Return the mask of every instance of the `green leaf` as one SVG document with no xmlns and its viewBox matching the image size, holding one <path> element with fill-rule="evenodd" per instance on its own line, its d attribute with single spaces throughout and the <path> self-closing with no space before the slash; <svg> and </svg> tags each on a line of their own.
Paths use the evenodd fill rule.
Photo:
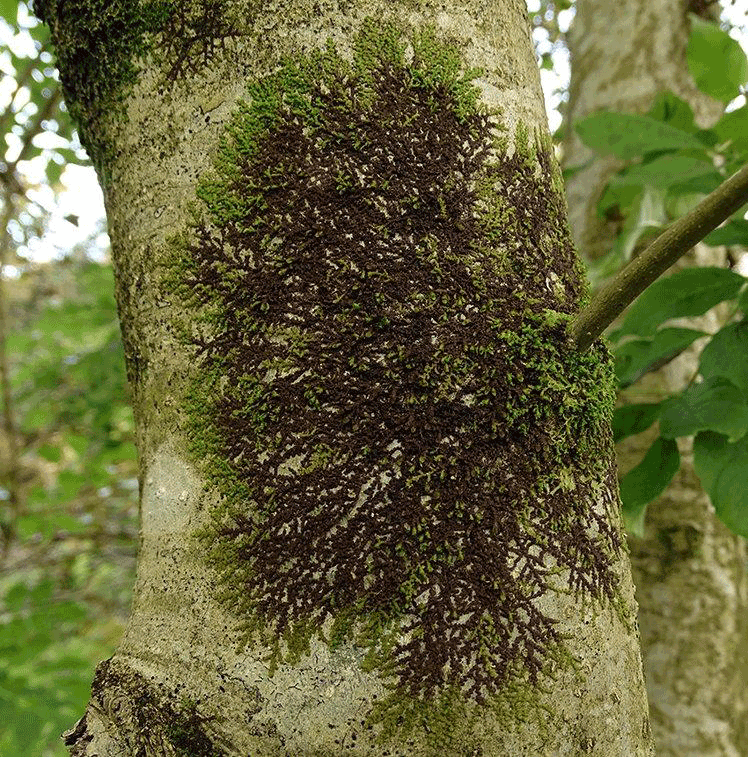
<svg viewBox="0 0 748 757">
<path fill-rule="evenodd" d="M 59 473 L 57 483 L 57 491 L 60 499 L 65 501 L 74 499 L 82 487 L 91 479 L 85 475 L 71 471 L 64 470 Z"/>
<path fill-rule="evenodd" d="M 623 406 L 615 409 L 612 422 L 613 435 L 616 443 L 627 437 L 641 433 L 650 427 L 659 417 L 660 408 L 662 403 L 642 403 Z"/>
<path fill-rule="evenodd" d="M 744 397 L 748 398 L 748 322 L 744 320 L 739 322 L 729 324 L 718 331 L 704 348 L 700 358 L 700 373 L 706 379 L 721 377 L 728 380 L 740 390 Z"/>
<path fill-rule="evenodd" d="M 685 191 L 682 185 L 671 187 L 668 193 L 666 205 L 669 218 L 679 218 L 694 209 L 705 198 L 705 193 L 700 191 L 696 192 Z"/>
<path fill-rule="evenodd" d="M 721 227 L 716 229 L 706 236 L 703 241 L 712 246 L 727 245 L 743 245 L 748 246 L 748 220 L 742 219 L 735 219 Z"/>
<path fill-rule="evenodd" d="M 694 115 L 691 106 L 685 101 L 669 91 L 664 91 L 657 94 L 647 115 L 655 119 L 669 124 L 681 130 L 693 133 L 697 130 L 694 120 Z"/>
<path fill-rule="evenodd" d="M 49 43 L 50 29 L 46 24 L 36 22 L 28 31 L 35 40 L 43 45 Z"/>
<path fill-rule="evenodd" d="M 688 436 L 707 430 L 727 435 L 732 442 L 743 437 L 748 431 L 748 407 L 743 398 L 743 394 L 738 387 L 723 378 L 714 377 L 688 387 L 683 393 L 664 402 L 660 415 L 660 429 L 663 437 L 670 438 Z"/>
<path fill-rule="evenodd" d="M 653 234 L 659 231 L 667 221 L 665 206 L 665 191 L 660 188 L 633 185 L 617 185 L 610 182 L 598 205 L 598 213 L 603 216 L 614 210 L 619 214 L 625 215 L 624 224 L 610 252 L 590 265 L 589 275 L 591 283 L 595 285 L 613 275 L 627 262 L 631 259 L 637 246 L 643 243 L 648 234 Z"/>
<path fill-rule="evenodd" d="M 739 43 L 715 24 L 706 21 L 691 12 L 691 31 L 687 52 L 687 61 L 689 70 L 698 88 L 703 92 L 723 102 L 728 102 L 740 94 L 740 86 L 748 80 L 748 60 Z"/>
<path fill-rule="evenodd" d="M 659 324 L 676 317 L 691 317 L 700 315 L 724 300 L 734 299 L 738 294 L 745 281 L 743 277 L 728 269 L 712 267 L 688 268 L 657 280 L 641 294 L 628 310 L 620 327 L 610 336 L 615 341 L 625 334 L 648 336 L 654 334 Z"/>
<path fill-rule="evenodd" d="M 697 435 L 694 441 L 694 468 L 720 519 L 734 532 L 744 537 L 748 537 L 748 471 L 748 437 L 744 437 L 736 443 L 729 443 L 725 436 L 707 430 Z"/>
<path fill-rule="evenodd" d="M 46 516 L 35 514 L 29 514 L 18 517 L 16 524 L 17 533 L 22 540 L 41 537 L 47 539 L 52 535 L 54 528 L 50 518 Z"/>
<path fill-rule="evenodd" d="M 116 453 L 117 461 L 130 460 L 137 460 L 137 450 L 133 442 L 129 442 L 117 444 Z"/>
<path fill-rule="evenodd" d="M 748 153 L 748 104 L 743 106 L 733 111 L 724 114 L 713 128 L 712 130 L 716 135 L 719 142 L 729 144 L 731 151 L 739 153 Z"/>
<path fill-rule="evenodd" d="M 619 184 L 634 184 L 665 188 L 687 182 L 696 178 L 710 177 L 711 183 L 721 183 L 721 177 L 711 161 L 706 157 L 697 157 L 690 155 L 670 154 L 660 156 L 649 162 L 637 165 L 614 177 L 612 181 Z"/>
<path fill-rule="evenodd" d="M 671 125 L 647 116 L 603 111 L 586 118 L 576 124 L 576 130 L 583 143 L 594 150 L 605 153 L 610 153 L 622 159 L 630 159 L 652 152 L 683 149 L 704 149 L 703 143 L 691 134 Z"/>
<path fill-rule="evenodd" d="M 0 0 L 0 15 L 8 24 L 12 28 L 16 26 L 16 22 L 18 7 L 18 0 Z"/>
<path fill-rule="evenodd" d="M 714 171 L 697 174 L 679 180 L 668 187 L 669 194 L 698 194 L 706 195 L 713 191 L 723 183 L 724 177 L 718 171 Z"/>
<path fill-rule="evenodd" d="M 5 609 L 13 612 L 17 612 L 25 601 L 28 593 L 28 588 L 24 583 L 19 581 L 18 583 L 12 584 L 3 597 L 3 604 L 5 605 Z"/>
<path fill-rule="evenodd" d="M 38 453 L 42 458 L 51 462 L 59 462 L 61 458 L 61 451 L 59 447 L 49 444 L 43 444 L 38 448 Z"/>
<path fill-rule="evenodd" d="M 641 462 L 623 477 L 620 487 L 624 519 L 628 530 L 636 535 L 643 536 L 643 524 L 646 505 L 660 495 L 668 485 L 680 466 L 680 458 L 676 441 L 659 437 L 652 445 Z"/>
<path fill-rule="evenodd" d="M 49 426 L 53 417 L 53 409 L 48 405 L 38 405 L 28 411 L 22 420 L 22 426 L 25 430 L 30 431 Z"/>
<path fill-rule="evenodd" d="M 76 434 L 70 433 L 66 435 L 65 439 L 67 443 L 76 453 L 79 457 L 85 454 L 90 445 L 90 438 Z"/>
<path fill-rule="evenodd" d="M 640 200 L 641 195 L 644 190 L 640 186 L 620 184 L 611 181 L 607 185 L 598 203 L 597 210 L 598 216 L 603 217 L 609 216 L 613 213 L 619 216 L 621 215 L 628 216 Z M 658 194 L 664 197 L 663 193 L 658 190 Z"/>
<path fill-rule="evenodd" d="M 64 165 L 59 164 L 52 159 L 48 159 L 46 164 L 45 171 L 48 183 L 50 187 L 55 188 L 59 181 L 63 171 Z"/>
<path fill-rule="evenodd" d="M 88 531 L 90 527 L 83 522 L 80 518 L 71 515 L 61 514 L 54 517 L 52 525 L 55 531 L 64 531 L 72 534 L 83 533 Z"/>
<path fill-rule="evenodd" d="M 664 328 L 655 333 L 654 337 L 650 339 L 636 340 L 629 341 L 614 349 L 616 373 L 620 387 L 624 388 L 633 383 L 644 374 L 658 369 L 677 356 L 697 339 L 706 333 L 697 330 L 678 328 Z"/>
</svg>

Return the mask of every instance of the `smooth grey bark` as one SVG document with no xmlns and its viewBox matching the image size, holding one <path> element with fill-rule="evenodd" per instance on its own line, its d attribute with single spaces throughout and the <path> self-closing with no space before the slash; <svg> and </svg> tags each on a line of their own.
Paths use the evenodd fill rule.
<svg viewBox="0 0 748 757">
<path fill-rule="evenodd" d="M 72 755 L 118 757 L 161 755 L 430 755 L 643 757 L 652 753 L 628 560 L 619 545 L 620 521 L 605 402 L 607 357 L 602 346 L 579 364 L 559 328 L 582 287 L 570 250 L 559 177 L 549 151 L 546 121 L 524 5 L 521 1 L 433 3 L 244 2 L 224 0 L 212 36 L 197 45 L 214 13 L 202 2 L 176 4 L 176 15 L 116 2 L 101 16 L 95 3 L 79 3 L 74 16 L 58 4 L 37 3 L 54 36 L 69 104 L 79 119 L 104 187 L 125 346 L 133 388 L 141 472 L 142 537 L 132 611 L 124 638 L 113 659 L 99 666 L 86 715 L 65 737 Z M 438 150 L 446 132 L 432 128 L 427 141 L 397 154 L 408 170 L 392 170 L 368 203 L 386 228 L 361 241 L 373 251 L 402 213 L 409 224 L 390 234 L 406 267 L 401 287 L 425 273 L 440 282 L 442 265 L 459 272 L 476 303 L 450 315 L 455 337 L 432 319 L 417 321 L 421 298 L 438 301 L 431 291 L 405 292 L 399 302 L 385 289 L 377 293 L 390 305 L 378 328 L 394 320 L 411 336 L 389 353 L 393 362 L 416 341 L 427 356 L 419 380 L 444 372 L 419 401 L 425 409 L 401 420 L 411 383 L 397 374 L 371 391 L 391 390 L 397 400 L 376 421 L 399 428 L 339 523 L 316 540 L 297 538 L 292 521 L 253 546 L 250 527 L 238 546 L 228 543 L 220 564 L 206 561 L 215 546 L 195 536 L 199 528 L 221 540 L 244 516 L 263 526 L 249 480 L 241 479 L 246 499 L 237 501 L 237 472 L 247 459 L 256 476 L 266 475 L 269 455 L 282 458 L 265 484 L 287 483 L 286 500 L 303 500 L 305 475 L 332 467 L 329 443 L 282 456 L 299 441 L 293 434 L 257 453 L 251 442 L 221 457 L 210 443 L 196 454 L 201 432 L 262 422 L 236 406 L 219 428 L 214 402 L 241 402 L 245 392 L 277 387 L 296 399 L 280 368 L 265 369 L 253 385 L 212 369 L 231 354 L 215 346 L 238 310 L 251 307 L 252 290 L 212 321 L 191 310 L 190 297 L 209 296 L 238 274 L 253 278 L 264 254 L 276 265 L 272 235 L 244 257 L 237 253 L 249 219 L 234 213 L 261 178 L 226 169 L 243 190 L 226 200 L 226 184 L 201 184 L 202 207 L 195 197 L 200 178 L 210 175 L 228 123 L 236 127 L 233 160 L 277 145 L 251 141 L 259 128 L 298 142 L 321 133 L 330 151 L 353 130 L 356 151 L 384 124 L 391 130 L 367 155 L 364 171 L 384 153 L 414 144 L 407 130 L 446 116 L 457 138 L 445 154 L 461 166 L 412 188 L 406 204 L 388 206 L 387 185 L 402 183 Z M 307 638 L 305 623 L 286 624 L 279 658 L 273 634 L 320 580 L 313 561 L 281 597 L 255 588 L 276 580 L 237 563 L 246 545 L 254 564 L 281 548 L 277 571 L 292 576 L 297 553 L 282 557 L 282 539 L 302 551 L 356 523 L 368 535 L 375 520 L 390 535 L 399 524 L 378 515 L 399 505 L 376 492 L 424 487 L 433 478 L 446 483 L 423 489 L 418 519 L 399 538 L 362 546 L 358 563 L 375 565 L 384 555 L 396 569 L 391 597 L 367 616 L 329 612 Z M 484 429 L 518 466 L 507 470 L 490 449 L 468 467 L 425 468 L 444 448 L 460 461 L 459 420 L 418 457 L 404 458 L 410 425 L 426 438 L 443 414 L 471 417 L 481 392 L 470 389 L 493 351 L 522 378 L 497 377 L 512 404 Z M 472 345 L 460 325 L 474 316 L 485 288 L 521 305 L 499 334 Z M 327 284 L 356 283 L 361 269 L 322 251 L 322 259 L 286 281 L 289 310 L 298 286 L 330 268 Z M 435 491 L 454 498 L 464 480 L 472 482 L 491 453 L 489 490 L 504 486 L 508 503 L 479 499 L 477 484 L 445 516 Z M 368 218 L 346 191 L 363 179 L 352 169 L 325 190 L 335 200 L 329 212 L 354 213 L 351 240 Z M 351 385 L 368 371 L 348 341 L 321 355 L 331 366 L 339 353 L 348 360 L 339 383 Z M 448 655 L 430 689 L 402 659 L 435 651 Z M 294 330 L 276 328 L 258 348 L 304 358 Z M 238 623 L 262 601 L 269 604 L 260 638 L 243 647 Z M 298 316 L 308 340 L 318 339 L 316 317 L 331 301 L 310 284 L 312 303 Z M 476 601 L 479 592 L 500 601 L 486 605 L 472 636 L 465 634 L 474 612 L 449 617 L 451 602 Z M 450 67 L 455 51 L 474 84 L 490 116 L 470 111 L 470 97 Z M 468 209 L 440 227 L 438 203 L 425 214 L 415 212 L 435 186 L 443 202 Z M 294 64 L 327 49 L 313 98 Z M 419 109 L 400 122 L 383 117 L 366 121 L 372 101 Z M 278 102 L 246 84 L 280 71 L 285 94 Z M 379 30 L 382 20 L 402 29 L 410 44 L 398 53 Z M 363 73 L 348 73 L 349 90 L 329 72 L 357 54 Z M 336 164 L 323 161 L 298 191 L 328 183 Z M 356 322 L 359 295 L 349 294 L 333 323 Z M 432 361 L 450 348 L 471 369 L 464 374 Z M 370 715 L 394 691 L 398 709 L 389 724 Z M 452 195 L 481 149 L 489 150 L 474 181 Z M 468 244 L 433 244 L 459 227 L 474 228 Z M 372 455 L 370 433 L 348 455 L 360 468 Z M 252 364 L 251 332 L 241 332 L 230 346 Z M 501 287 L 513 267 L 535 271 L 510 292 Z M 450 623 L 430 648 L 416 640 L 446 618 Z M 285 132 L 253 106 L 260 102 L 289 120 Z M 341 489 L 342 476 L 315 490 L 324 503 Z M 553 438 L 585 443 L 585 454 L 554 448 Z M 421 244 L 402 242 L 414 224 L 430 229 Z M 420 550 L 434 556 L 411 576 L 403 575 Z M 268 165 L 265 178 L 298 155 L 290 149 Z M 332 130 L 336 114 L 361 105 L 363 112 Z M 353 599 L 372 603 L 373 571 Z M 289 212 L 275 232 L 279 241 L 297 219 Z M 260 219 L 283 183 L 260 197 Z M 322 211 L 309 222 L 334 238 Z M 548 398 L 528 424 L 526 403 Z M 338 109 L 313 110 L 334 91 Z M 182 279 L 174 281 L 174 249 L 182 256 Z M 457 284 L 448 278 L 438 293 L 448 301 Z M 232 120 L 243 97 L 250 122 Z M 515 555 L 496 576 L 496 555 Z M 548 639 L 536 639 L 536 621 L 546 624 Z M 531 201 L 511 195 L 518 187 L 533 192 Z M 335 563 L 326 578 L 333 586 L 342 567 Z M 362 356 L 387 364 L 361 342 Z M 502 437 L 502 424 L 514 424 L 516 436 Z M 221 584 L 242 570 L 244 584 Z M 311 531 L 320 512 L 302 515 Z M 202 269 L 193 257 L 216 254 Z M 512 552 L 514 542 L 534 544 L 524 552 Z M 299 414 L 319 407 L 312 395 Z M 353 576 L 359 568 L 354 558 L 343 567 Z M 424 590 L 413 598 L 405 578 Z M 440 96 L 455 112 L 431 105 Z M 545 445 L 534 428 L 549 429 Z M 375 339 L 375 330 L 349 338 Z M 462 659 L 455 638 L 470 651 Z M 492 408 L 488 384 L 483 405 Z"/>
<path fill-rule="evenodd" d="M 736 757 L 748 751 L 746 727 L 746 622 L 748 603 L 745 542 L 730 532 L 718 520 L 693 471 L 690 443 L 680 444 L 682 467 L 663 496 L 647 507 L 644 538 L 629 537 L 639 610 L 643 657 L 657 754 L 667 757 L 702 756 Z M 690 104 L 698 123 L 706 127 L 720 116 L 723 107 L 696 90 L 686 67 L 689 2 L 594 2 L 578 0 L 570 41 L 572 64 L 569 110 L 570 124 L 599 109 L 645 113 L 657 92 L 669 89 Z M 571 228 L 582 250 L 593 259 L 606 252 L 615 236 L 615 227 L 596 216 L 595 207 L 609 175 L 618 168 L 614 160 L 597 159 L 592 166 L 569 179 Z M 697 343 L 662 370 L 649 374 L 621 394 L 621 403 L 656 402 L 687 385 L 696 371 L 702 342 Z M 652 442 L 656 429 L 623 441 L 618 448 L 619 470 L 624 473 L 636 465 Z M 726 265 L 725 251 L 698 246 L 679 265 Z M 564 147 L 566 166 L 580 165 L 593 156 L 569 130 Z M 710 313 L 699 319 L 684 319 L 681 325 L 713 333 L 722 324 L 721 313 Z"/>
</svg>

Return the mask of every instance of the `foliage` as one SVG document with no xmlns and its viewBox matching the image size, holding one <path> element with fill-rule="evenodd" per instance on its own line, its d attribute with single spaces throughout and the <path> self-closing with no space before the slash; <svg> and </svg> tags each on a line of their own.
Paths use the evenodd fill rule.
<svg viewBox="0 0 748 757">
<path fill-rule="evenodd" d="M 550 70 L 554 69 L 554 59 L 565 44 L 566 31 L 568 27 L 568 18 L 562 18 L 565 11 L 568 16 L 573 4 L 571 0 L 528 0 L 527 5 L 530 23 L 532 27 L 535 50 L 541 69 Z"/>
<path fill-rule="evenodd" d="M 110 653 L 120 632 L 131 584 L 135 541 L 136 489 L 132 415 L 129 406 L 109 266 L 67 260 L 29 273 L 14 284 L 16 322 L 21 325 L 9 340 L 15 396 L 22 442 L 22 508 L 17 521 L 17 538 L 5 558 L 5 577 L 0 582 L 0 753 L 13 756 L 65 754 L 58 736 L 83 712 L 95 662 Z M 32 305 L 40 292 L 45 294 L 42 307 Z"/>
<path fill-rule="evenodd" d="M 131 417 L 127 407 L 109 268 L 72 263 L 33 269 L 3 238 L 0 267 L 23 275 L 16 279 L 3 275 L 0 307 L 9 315 L 3 358 L 10 365 L 10 403 L 3 403 L 3 433 L 0 437 L 0 498 L 5 546 L 0 592 L 0 754 L 46 756 L 65 753 L 58 736 L 82 712 L 94 663 L 111 649 L 121 627 L 121 612 L 128 599 L 132 565 L 134 481 Z M 0 103 L 0 133 L 4 139 L 0 164 L 0 206 L 10 223 L 8 241 L 22 247 L 45 233 L 49 212 L 43 193 L 32 194 L 42 175 L 56 192 L 64 165 L 81 161 L 82 155 L 60 95 L 46 28 L 31 16 L 27 2 L 4 0 L 1 5 L 3 99 Z M 22 419 L 18 430 L 12 418 Z"/>
<path fill-rule="evenodd" d="M 14 175 L 20 162 L 40 157 L 44 159 L 47 182 L 53 187 L 57 184 L 66 164 L 85 162 L 69 116 L 62 100 L 49 39 L 49 30 L 30 14 L 29 3 L 17 0 L 4 0 L 0 5 L 0 17 L 9 27 L 4 34 L 3 55 L 0 71 L 16 84 L 8 94 L 8 99 L 0 104 L 0 133 L 3 139 L 2 153 L 9 146 L 14 157 L 5 164 L 0 164 L 0 177 L 7 186 L 17 192 L 25 188 Z"/>
<path fill-rule="evenodd" d="M 699 89 L 710 96 L 727 103 L 740 93 L 740 88 L 748 79 L 748 61 L 739 43 L 715 25 L 704 20 L 695 14 L 689 14 L 692 26 L 687 55 L 688 67 Z"/>
<path fill-rule="evenodd" d="M 46 755 L 63 752 L 57 736 L 83 709 L 93 665 L 114 643 L 129 590 L 134 537 L 134 447 L 108 267 L 68 263 L 51 270 L 52 285 L 38 277 L 33 287 L 46 305 L 26 305 L 15 313 L 21 326 L 10 342 L 15 361 L 13 378 L 23 434 L 24 507 L 18 522 L 19 539 L 7 559 L 7 576 L 0 584 L 0 754 Z M 707 270 L 679 274 L 657 283 L 639 304 L 633 307 L 614 336 L 619 382 L 624 387 L 671 359 L 704 334 L 666 325 L 671 318 L 697 314 L 724 300 L 735 301 L 735 318 L 705 346 L 695 381 L 682 392 L 660 403 L 621 407 L 613 420 L 616 439 L 642 432 L 659 421 L 660 433 L 640 465 L 623 479 L 622 488 L 629 523 L 640 525 L 646 503 L 658 495 L 679 467 L 676 437 L 695 433 L 695 466 L 722 519 L 739 534 L 748 530 L 746 402 L 748 387 L 747 320 L 748 295 L 737 273 Z M 601 203 L 601 212 L 625 218 L 620 241 L 597 275 L 602 276 L 631 257 L 639 243 L 700 198 L 748 156 L 748 105 L 726 114 L 712 130 L 699 130 L 688 105 L 669 93 L 662 94 L 645 117 L 600 113 L 580 125 L 580 134 L 589 145 L 633 162 L 613 180 Z M 20 139 L 19 159 L 45 158 L 47 181 L 56 186 L 66 162 L 80 162 L 81 154 L 59 93 L 45 28 L 29 17 L 27 2 L 0 0 L 0 14 L 17 34 L 28 33 L 35 42 L 36 55 L 7 51 L 2 74 L 13 77 L 20 86 L 0 117 L 0 130 L 8 144 Z M 736 95 L 748 72 L 740 47 L 718 28 L 694 17 L 688 68 L 702 90 L 725 102 Z M 748 222 L 738 216 L 706 238 L 709 244 L 748 245 Z M 569 6 L 567 0 L 542 0 L 532 23 L 547 27 L 552 43 L 560 36 L 554 13 Z M 27 238 L 43 231 L 43 212 L 25 197 L 20 227 Z M 15 193 L 16 160 L 2 177 Z M 39 139 L 43 132 L 57 135 L 54 141 Z M 115 616 L 103 624 L 98 616 Z"/>
<path fill-rule="evenodd" d="M 54 600 L 55 589 L 52 581 L 42 579 L 38 583 L 22 581 L 3 582 L 3 611 L 0 629 L 0 715 L 4 726 L 0 730 L 0 750 L 7 755 L 42 755 L 63 753 L 61 749 L 52 752 L 51 747 L 63 729 L 69 727 L 79 715 L 88 694 L 88 681 L 92 672 L 91 655 L 103 653 L 107 646 L 100 635 L 83 635 L 90 623 L 86 609 L 78 601 Z"/>
<path fill-rule="evenodd" d="M 633 304 L 611 336 L 620 388 L 669 362 L 701 336 L 709 340 L 701 356 L 698 372 L 687 387 L 660 403 L 619 407 L 614 417 L 616 440 L 643 432 L 659 421 L 659 434 L 641 462 L 621 482 L 624 511 L 630 530 L 640 534 L 646 505 L 662 493 L 679 468 L 680 459 L 675 439 L 694 435 L 694 466 L 720 517 L 733 531 L 748 537 L 748 499 L 745 482 L 748 477 L 748 319 L 748 289 L 745 278 L 732 270 L 692 267 L 657 281 Z M 628 161 L 610 182 L 599 204 L 599 213 L 624 220 L 613 250 L 592 270 L 593 281 L 604 278 L 629 260 L 645 237 L 658 234 L 671 218 L 686 212 L 748 160 L 748 103 L 725 114 L 711 130 L 699 129 L 688 104 L 668 91 L 659 95 L 646 115 L 598 113 L 577 124 L 578 135 L 590 147 Z M 725 102 L 736 96 L 748 78 L 748 61 L 740 46 L 718 27 L 693 16 L 688 53 L 689 69 L 701 91 Z M 697 316 L 724 301 L 732 302 L 732 316 L 727 324 L 711 338 L 697 330 L 672 327 L 672 319 Z M 748 223 L 740 211 L 722 227 L 705 238 L 706 244 L 748 246 Z"/>
</svg>

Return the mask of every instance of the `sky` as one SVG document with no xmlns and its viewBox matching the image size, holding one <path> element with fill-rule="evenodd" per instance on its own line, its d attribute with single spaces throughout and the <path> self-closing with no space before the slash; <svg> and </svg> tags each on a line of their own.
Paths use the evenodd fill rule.
<svg viewBox="0 0 748 757">
<path fill-rule="evenodd" d="M 30 198 L 52 213 L 47 233 L 40 239 L 33 239 L 28 247 L 19 250 L 24 257 L 41 262 L 63 256 L 76 245 L 92 240 L 91 251 L 96 258 L 106 256 L 109 244 L 105 230 L 103 197 L 92 167 L 68 164 L 62 176 L 63 190 L 56 195 L 46 183 L 43 158 L 21 163 L 25 174 L 33 188 L 29 193 Z M 568 84 L 570 71 L 568 53 L 563 45 L 552 45 L 544 29 L 536 29 L 534 35 L 538 53 L 551 52 L 554 65 L 553 70 L 540 70 L 551 132 L 560 127 L 561 117 L 558 108 Z M 23 33 L 14 36 L 4 21 L 0 20 L 0 51 L 9 46 L 18 55 L 33 55 L 33 43 L 29 34 Z M 748 13 L 748 0 L 727 0 L 725 15 L 733 24 L 745 27 Z M 0 78 L 0 111 L 6 107 L 15 85 L 12 76 L 7 75 Z M 559 11 L 558 22 L 562 31 L 566 31 L 574 17 L 574 10 Z M 37 138 L 35 143 L 39 146 L 53 146 L 58 137 L 48 133 Z M 0 72 L 12 73 L 9 55 L 0 52 Z M 19 143 L 11 141 L 6 152 L 6 159 L 12 160 L 20 147 Z M 741 34 L 736 31 L 734 35 L 748 52 L 748 34 Z M 531 15 L 539 11 L 539 0 L 526 0 Z M 32 24 L 36 21 L 25 14 L 18 19 L 23 27 Z M 65 217 L 77 216 L 77 225 L 70 223 Z M 23 105 L 17 100 L 16 105 Z"/>
</svg>

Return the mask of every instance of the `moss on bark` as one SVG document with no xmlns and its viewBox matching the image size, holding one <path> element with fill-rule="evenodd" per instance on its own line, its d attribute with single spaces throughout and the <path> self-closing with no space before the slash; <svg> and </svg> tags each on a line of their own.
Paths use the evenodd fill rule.
<svg viewBox="0 0 748 757">
<path fill-rule="evenodd" d="M 210 730 L 210 724 L 216 718 L 201 714 L 199 704 L 151 681 L 119 660 L 111 659 L 98 664 L 92 687 L 92 699 L 98 710 L 115 720 L 118 724 L 117 735 L 118 741 L 129 757 L 149 757 L 156 754 L 177 757 L 226 757 L 227 753 L 217 742 Z M 73 757 L 88 755 L 87 746 L 92 737 L 85 715 L 74 729 L 65 735 L 65 744 L 70 747 Z"/>
<path fill-rule="evenodd" d="M 201 538 L 223 582 L 223 599 L 249 643 L 268 647 L 270 668 L 301 659 L 315 635 L 333 647 L 348 639 L 368 650 L 364 666 L 387 680 L 392 692 L 369 713 L 385 734 L 416 728 L 428 732 L 434 749 L 444 748 L 488 706 L 501 713 L 533 712 L 533 691 L 556 666 L 570 662 L 554 620 L 539 601 L 547 592 L 562 591 L 605 603 L 615 602 L 621 541 L 610 470 L 613 378 L 608 354 L 601 344 L 582 356 L 570 348 L 566 327 L 584 295 L 583 277 L 566 229 L 564 199 L 550 145 L 521 128 L 508 141 L 497 116 L 480 105 L 475 71 L 465 69 L 459 47 L 428 30 L 408 35 L 396 27 L 368 21 L 356 36 L 351 59 L 333 48 L 284 60 L 274 74 L 254 81 L 224 136 L 214 174 L 200 182 L 194 227 L 174 241 L 167 287 L 185 301 L 184 340 L 195 351 L 196 371 L 186 407 L 191 419 L 191 453 L 222 498 Z"/>
<path fill-rule="evenodd" d="M 81 140 L 102 178 L 113 155 L 111 131 L 126 117 L 122 104 L 137 80 L 142 60 L 150 56 L 158 63 L 164 83 L 169 82 L 193 71 L 196 66 L 208 64 L 229 39 L 247 33 L 255 0 L 237 3 L 226 0 L 61 0 L 34 0 L 34 11 L 50 28 L 66 103 L 80 131 Z"/>
</svg>

